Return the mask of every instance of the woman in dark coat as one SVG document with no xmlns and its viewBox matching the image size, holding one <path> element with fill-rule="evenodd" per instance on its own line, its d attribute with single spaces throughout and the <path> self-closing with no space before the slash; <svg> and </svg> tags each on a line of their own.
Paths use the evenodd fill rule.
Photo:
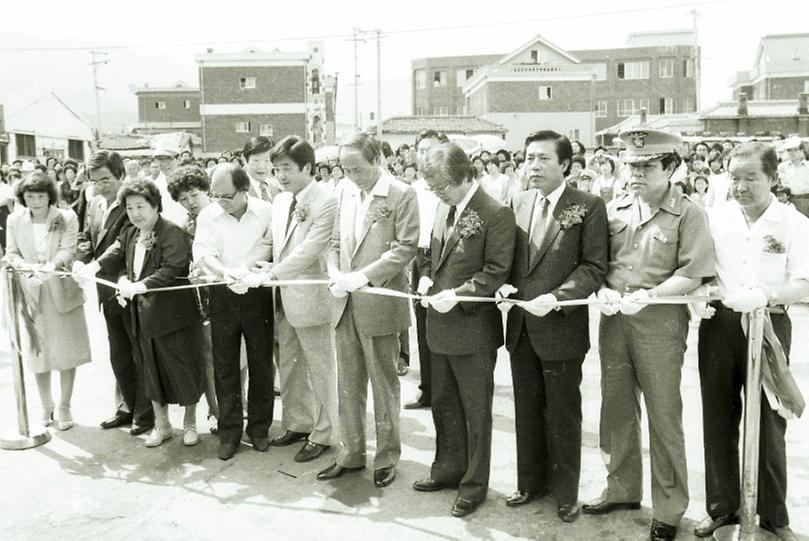
<svg viewBox="0 0 809 541">
<path fill-rule="evenodd" d="M 204 388 L 203 344 L 205 339 L 197 302 L 192 289 L 147 293 L 147 289 L 189 284 L 187 278 L 191 256 L 191 247 L 187 236 L 180 227 L 161 217 L 161 193 L 149 179 L 126 182 L 119 193 L 119 204 L 123 205 L 134 227 L 126 229 L 117 240 L 98 260 L 99 267 L 107 274 L 120 273 L 120 297 L 129 300 L 134 336 L 138 338 L 139 359 L 142 363 L 146 396 L 152 401 L 156 418 L 155 427 L 146 441 L 146 447 L 156 447 L 171 436 L 171 427 L 168 417 L 168 404 L 175 403 L 185 407 L 183 443 L 190 446 L 198 442 L 196 427 L 196 406 Z"/>
</svg>

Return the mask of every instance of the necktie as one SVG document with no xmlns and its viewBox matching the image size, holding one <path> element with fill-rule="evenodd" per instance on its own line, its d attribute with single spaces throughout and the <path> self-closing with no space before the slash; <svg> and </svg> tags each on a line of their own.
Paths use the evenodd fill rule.
<svg viewBox="0 0 809 541">
<path fill-rule="evenodd" d="M 540 196 L 540 211 L 534 215 L 534 219 L 531 228 L 529 243 L 533 249 L 529 249 L 529 265 L 533 267 L 539 255 L 539 250 L 544 236 L 548 215 L 549 201 L 546 197 Z"/>
<path fill-rule="evenodd" d="M 296 196 L 295 198 L 294 195 L 290 206 L 286 224 L 285 232 L 288 232 L 292 221 L 297 202 Z"/>
<path fill-rule="evenodd" d="M 260 181 L 259 183 L 261 199 L 265 201 L 271 201 L 271 194 L 268 186 L 266 181 Z M 294 202 L 294 197 L 293 200 Z"/>
<path fill-rule="evenodd" d="M 449 206 L 449 211 L 446 219 L 444 233 L 442 241 L 445 244 L 450 235 L 451 230 L 454 225 L 456 210 L 456 206 Z"/>
</svg>

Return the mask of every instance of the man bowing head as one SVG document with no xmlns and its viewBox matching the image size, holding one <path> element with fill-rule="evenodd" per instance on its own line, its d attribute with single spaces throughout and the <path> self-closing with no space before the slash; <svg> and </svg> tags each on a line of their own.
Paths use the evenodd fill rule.
<svg viewBox="0 0 809 541">
<path fill-rule="evenodd" d="M 451 513 L 459 518 L 473 512 L 486 498 L 490 469 L 492 421 L 493 374 L 497 350 L 503 343 L 502 317 L 493 303 L 459 302 L 458 296 L 492 297 L 508 277 L 514 249 L 515 223 L 513 212 L 486 194 L 474 178 L 474 167 L 462 149 L 450 143 L 443 143 L 430 148 L 425 159 L 423 172 L 429 188 L 443 203 L 437 211 L 428 255 L 420 272 L 419 293 L 433 293 L 424 301 L 430 304 L 427 316 L 427 342 L 431 352 L 433 386 L 431 405 L 436 431 L 436 453 L 429 477 L 414 483 L 414 489 L 425 492 L 458 487 L 458 494 Z"/>
</svg>

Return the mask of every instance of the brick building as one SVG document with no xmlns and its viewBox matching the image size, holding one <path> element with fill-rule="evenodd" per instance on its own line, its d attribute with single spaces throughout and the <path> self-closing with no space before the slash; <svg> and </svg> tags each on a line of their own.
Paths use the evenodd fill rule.
<svg viewBox="0 0 809 541">
<path fill-rule="evenodd" d="M 200 92 L 199 88 L 188 85 L 180 81 L 169 87 L 151 87 L 147 85 L 140 87 L 132 87 L 132 92 L 137 96 L 138 104 L 138 122 L 133 131 L 142 134 L 152 134 L 184 131 L 198 136 L 202 136 L 200 112 Z"/>
<path fill-rule="evenodd" d="M 800 93 L 796 99 L 760 100 L 748 100 L 746 95 L 742 93 L 735 101 L 721 103 L 702 112 L 700 118 L 704 125 L 704 132 L 724 136 L 761 136 L 782 135 L 787 136 L 796 134 L 802 137 L 809 137 L 809 93 Z"/>
<path fill-rule="evenodd" d="M 419 116 L 448 115 L 465 115 L 465 97 L 463 91 L 463 86 L 479 67 L 493 63 L 503 57 L 499 54 L 491 55 L 440 57 L 420 59 L 411 61 L 412 71 L 411 88 L 412 110 L 413 114 Z"/>
<path fill-rule="evenodd" d="M 751 70 L 738 72 L 731 78 L 730 85 L 733 89 L 733 96 L 737 101 L 741 93 L 745 94 L 749 100 L 795 100 L 799 93 L 809 92 L 809 34 L 785 34 L 764 36 L 759 43 Z"/>
<path fill-rule="evenodd" d="M 413 61 L 413 114 L 458 114 L 460 110 L 450 77 L 454 75 L 454 86 L 458 85 L 459 66 L 466 66 L 463 76 L 464 113 L 480 117 L 508 128 L 508 146 L 517 147 L 525 135 L 541 126 L 552 128 L 591 145 L 595 133 L 639 113 L 642 108 L 652 114 L 687 113 L 696 111 L 698 48 L 693 45 L 694 35 L 690 31 L 631 33 L 627 47 L 614 49 L 567 51 L 538 36 L 509 54 L 467 57 L 430 58 Z M 450 88 L 442 92 L 444 78 Z M 424 79 L 428 88 L 420 88 Z"/>
</svg>

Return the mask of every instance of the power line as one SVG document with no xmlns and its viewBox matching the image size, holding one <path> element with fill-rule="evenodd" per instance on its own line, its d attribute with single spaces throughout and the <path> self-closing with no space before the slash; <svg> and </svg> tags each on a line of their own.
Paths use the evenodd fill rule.
<svg viewBox="0 0 809 541">
<path fill-rule="evenodd" d="M 495 22 L 402 29 L 386 31 L 384 35 L 395 35 L 441 31 L 486 28 L 567 20 L 659 11 L 726 3 L 732 0 L 703 0 L 686 2 L 650 7 L 630 8 L 626 9 L 554 16 L 514 21 Z M 188 42 L 152 44 L 140 44 L 96 45 L 65 47 L 14 47 L 0 48 L 0 52 L 52 52 L 139 49 L 194 47 L 204 47 L 234 45 L 241 45 L 247 43 L 274 43 L 296 41 L 341 39 L 354 39 L 354 33 L 341 33 L 268 39 L 247 39 L 211 42 Z"/>
</svg>

